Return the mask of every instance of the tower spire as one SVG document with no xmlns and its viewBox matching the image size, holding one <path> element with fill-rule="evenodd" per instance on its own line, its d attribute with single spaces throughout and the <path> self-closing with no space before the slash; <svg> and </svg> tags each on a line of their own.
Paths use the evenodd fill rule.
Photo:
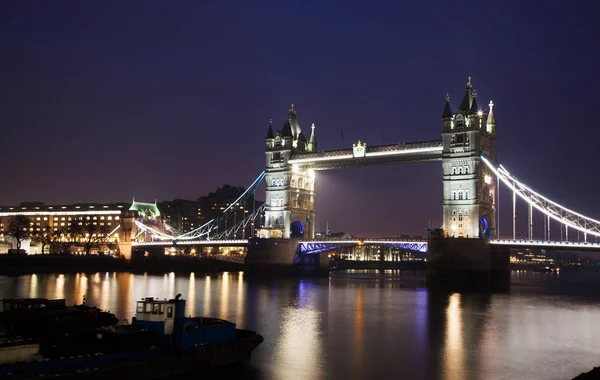
<svg viewBox="0 0 600 380">
<path fill-rule="evenodd" d="M 494 103 L 490 99 L 489 108 L 490 108 L 489 113 L 487 119 L 487 123 L 485 123 L 489 126 L 494 126 L 496 125 L 495 118 L 493 112 Z"/>
<path fill-rule="evenodd" d="M 466 88 L 466 92 L 459 108 L 461 110 L 468 114 L 470 113 L 476 113 L 477 111 L 476 107 L 475 106 L 474 112 L 472 112 L 473 108 L 473 105 L 476 94 L 473 88 L 471 81 L 471 76 L 469 76 Z"/>
<path fill-rule="evenodd" d="M 315 125 L 316 124 L 312 123 L 311 128 L 311 135 L 309 139 L 308 146 L 308 150 L 311 152 L 316 152 L 317 144 L 316 138 L 315 135 Z"/>
<path fill-rule="evenodd" d="M 269 127 L 268 132 L 266 138 L 267 139 L 274 139 L 274 135 L 272 127 L 272 119 L 270 119 L 269 122 Z"/>
<path fill-rule="evenodd" d="M 442 117 L 443 119 L 448 118 L 452 118 L 453 115 L 450 107 L 449 100 L 450 98 L 448 94 L 446 94 L 446 100 Z"/>
</svg>

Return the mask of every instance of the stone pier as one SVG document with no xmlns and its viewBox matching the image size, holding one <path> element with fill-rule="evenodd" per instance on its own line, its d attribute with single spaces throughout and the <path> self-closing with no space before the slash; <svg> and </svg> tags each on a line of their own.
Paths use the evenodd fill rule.
<svg viewBox="0 0 600 380">
<path fill-rule="evenodd" d="M 458 287 L 466 287 L 472 289 L 501 286 L 509 283 L 509 260 L 510 254 L 509 250 L 495 247 L 491 245 L 489 239 L 429 237 L 428 242 L 427 269 L 427 282 L 429 286 Z"/>
<path fill-rule="evenodd" d="M 248 253 L 246 257 L 244 270 L 251 274 L 268 275 L 288 275 L 311 276 L 328 276 L 329 272 L 329 260 L 327 254 L 317 254 L 303 255 L 298 252 L 299 239 L 260 239 L 256 238 L 249 240 Z"/>
</svg>

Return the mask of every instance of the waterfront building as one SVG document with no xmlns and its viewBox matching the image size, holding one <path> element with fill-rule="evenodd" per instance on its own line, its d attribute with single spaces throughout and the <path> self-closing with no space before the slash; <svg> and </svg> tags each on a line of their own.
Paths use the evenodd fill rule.
<svg viewBox="0 0 600 380">
<path fill-rule="evenodd" d="M 118 243 L 119 235 L 114 233 L 118 228 L 121 218 L 130 212 L 131 203 L 79 203 L 71 204 L 47 205 L 42 202 L 23 202 L 16 206 L 0 206 L 0 248 L 0 253 L 7 253 L 9 249 L 13 247 L 13 243 L 7 235 L 11 219 L 15 217 L 25 217 L 27 222 L 26 232 L 34 239 L 26 239 L 22 248 L 29 253 L 41 253 L 41 243 L 36 242 L 35 235 L 52 235 L 54 239 L 48 239 L 48 243 L 55 244 L 45 244 L 46 252 L 64 241 L 77 240 L 73 233 L 76 228 L 81 227 L 88 231 L 101 237 L 107 236 L 106 240 L 110 243 Z"/>
</svg>

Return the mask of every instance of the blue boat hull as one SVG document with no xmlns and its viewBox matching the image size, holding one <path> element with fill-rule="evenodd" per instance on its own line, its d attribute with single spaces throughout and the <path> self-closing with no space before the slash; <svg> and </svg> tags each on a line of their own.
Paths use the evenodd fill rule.
<svg viewBox="0 0 600 380">
<path fill-rule="evenodd" d="M 22 363 L 0 366 L 0 378 L 17 379 L 38 378 L 42 376 L 52 376 L 61 375 L 60 379 L 84 379 L 130 378 L 159 379 L 177 375 L 182 375 L 200 370 L 233 364 L 250 357 L 252 351 L 263 342 L 263 337 L 253 331 L 237 329 L 236 334 L 236 340 L 229 342 L 200 346 L 184 354 L 179 354 L 154 349 L 106 355 L 94 355 L 37 362 Z"/>
</svg>

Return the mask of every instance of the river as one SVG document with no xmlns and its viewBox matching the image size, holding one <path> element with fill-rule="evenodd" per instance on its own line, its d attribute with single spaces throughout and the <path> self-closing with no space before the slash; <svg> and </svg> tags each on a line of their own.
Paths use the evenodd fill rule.
<svg viewBox="0 0 600 380">
<path fill-rule="evenodd" d="M 132 319 L 135 301 L 147 296 L 170 299 L 180 292 L 187 301 L 186 314 L 214 316 L 233 321 L 240 327 L 257 330 L 266 340 L 255 352 L 250 362 L 236 369 L 235 378 L 258 379 L 522 379 L 570 379 L 600 364 L 600 275 L 575 273 L 553 274 L 513 271 L 511 287 L 504 293 L 455 293 L 426 290 L 423 272 L 356 270 L 331 274 L 331 278 L 309 279 L 246 280 L 243 273 L 233 272 L 207 276 L 198 274 L 153 276 L 122 273 L 37 274 L 15 277 L 0 277 L 0 297 L 31 297 L 64 298 L 70 303 L 80 303 L 86 294 L 88 303 L 111 311 L 121 319 Z"/>
</svg>

